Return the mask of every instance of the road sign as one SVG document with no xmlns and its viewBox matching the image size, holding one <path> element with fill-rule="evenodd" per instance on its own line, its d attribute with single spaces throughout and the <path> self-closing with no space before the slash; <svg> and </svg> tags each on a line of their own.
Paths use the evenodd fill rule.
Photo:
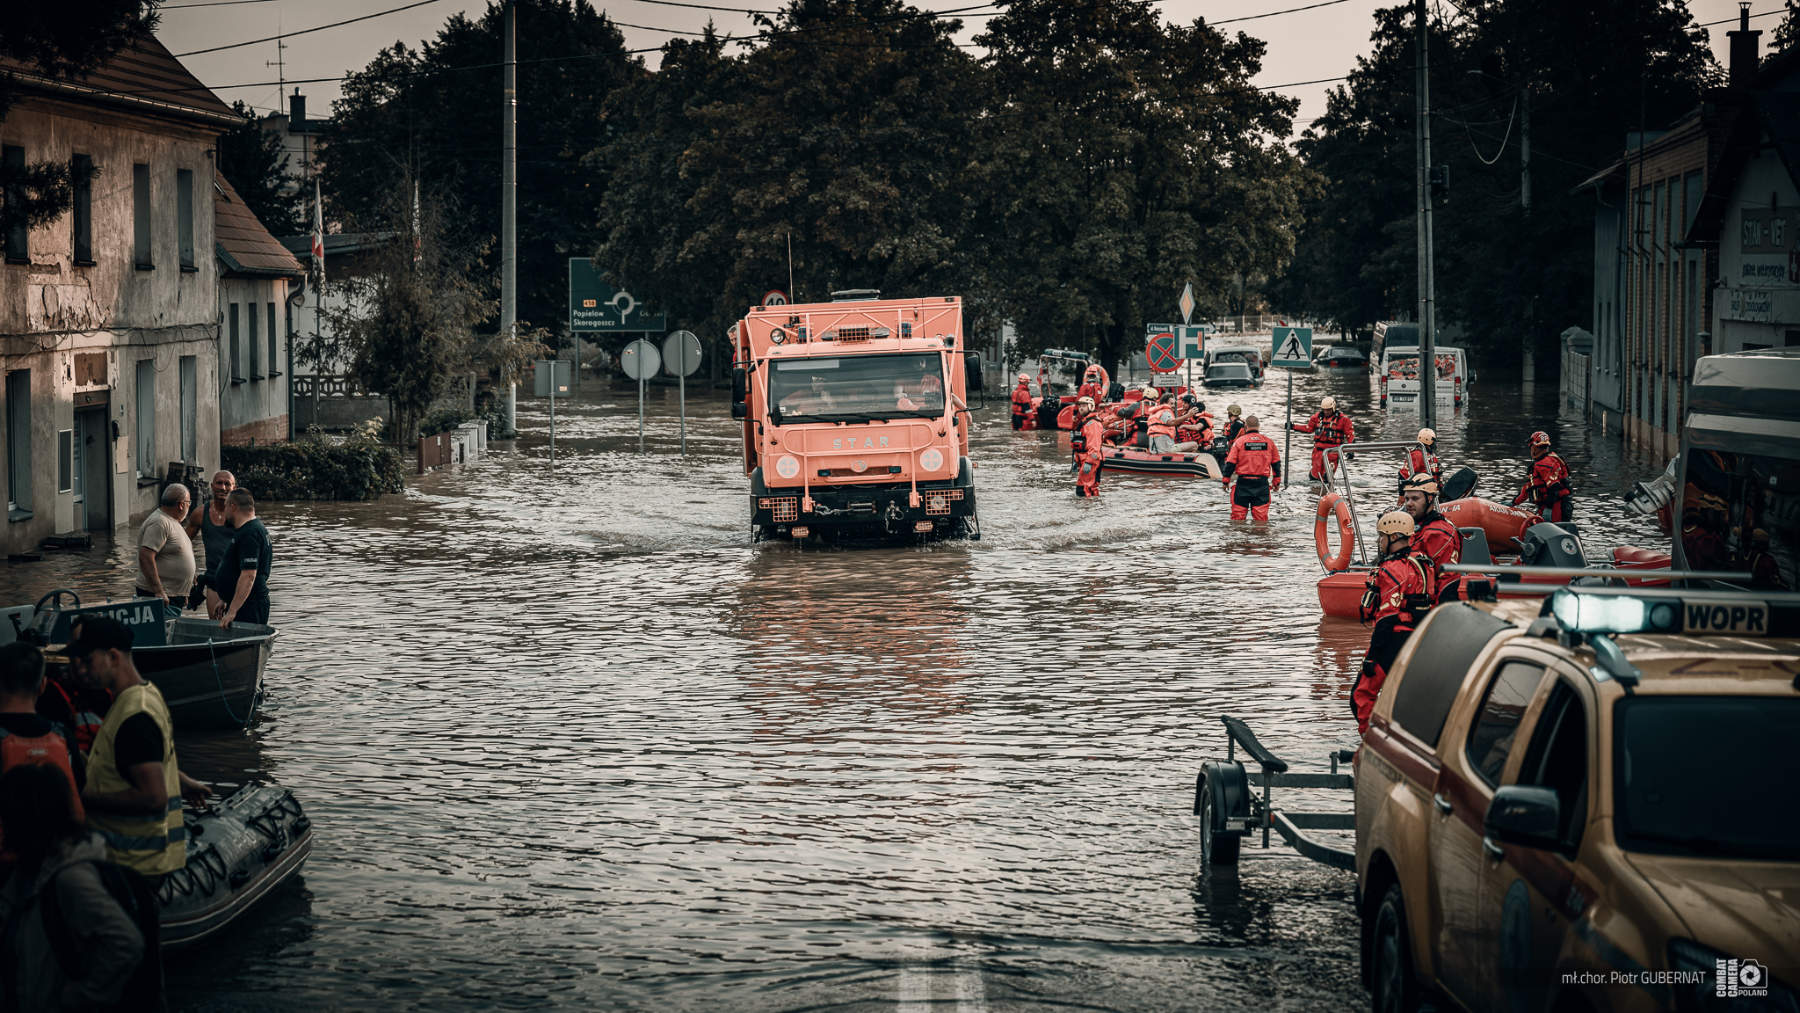
<svg viewBox="0 0 1800 1013">
<path fill-rule="evenodd" d="M 1272 332 L 1272 352 L 1270 366 L 1292 368 L 1311 368 L 1312 331 L 1311 327 L 1273 327 Z"/>
<path fill-rule="evenodd" d="M 639 339 L 630 343 L 621 354 L 621 365 L 628 378 L 643 380 L 655 375 L 661 367 L 661 357 L 655 345 L 646 340 Z"/>
<path fill-rule="evenodd" d="M 1152 372 L 1169 373 L 1179 369 L 1183 361 L 1179 351 L 1176 336 L 1170 331 L 1164 331 L 1151 337 L 1146 346 L 1146 357 Z"/>
<path fill-rule="evenodd" d="M 1178 340 L 1178 350 L 1185 359 L 1201 359 L 1204 355 L 1204 331 L 1201 325 L 1185 325 L 1175 330 Z"/>
<path fill-rule="evenodd" d="M 554 360 L 537 360 L 535 364 L 534 391 L 535 396 L 551 396 L 554 383 L 554 396 L 568 397 L 572 384 L 570 364 L 568 360 L 556 359 Z"/>
<path fill-rule="evenodd" d="M 1186 284 L 1177 306 L 1181 311 L 1184 324 L 1190 324 L 1195 304 L 1191 282 Z"/>
<path fill-rule="evenodd" d="M 683 377 L 693 374 L 700 366 L 702 350 L 700 341 L 696 335 L 686 330 L 678 330 L 668 335 L 662 346 L 662 355 L 664 364 L 672 375 Z"/>
<path fill-rule="evenodd" d="M 771 290 L 763 295 L 762 304 L 764 307 L 787 305 L 789 300 L 787 294 L 781 290 Z"/>
<path fill-rule="evenodd" d="M 625 333 L 636 332 L 663 333 L 666 329 L 666 314 L 649 312 L 630 292 L 615 289 L 603 281 L 590 258 L 569 258 L 569 328 L 575 332 Z"/>
</svg>

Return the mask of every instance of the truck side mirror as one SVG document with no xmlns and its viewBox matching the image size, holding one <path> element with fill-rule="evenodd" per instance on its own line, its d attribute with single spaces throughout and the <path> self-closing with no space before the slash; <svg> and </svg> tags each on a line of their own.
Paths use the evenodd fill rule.
<svg viewBox="0 0 1800 1013">
<path fill-rule="evenodd" d="M 1551 788 L 1519 785 L 1504 785 L 1497 790 L 1485 815 L 1484 833 L 1498 842 L 1516 844 L 1534 849 L 1557 850 L 1564 846 L 1559 837 L 1560 809 L 1558 797 Z"/>
<path fill-rule="evenodd" d="M 968 391 L 976 393 L 984 392 L 982 362 L 980 353 L 970 353 L 965 356 L 966 386 Z"/>
<path fill-rule="evenodd" d="M 747 370 L 742 367 L 734 367 L 732 371 L 732 418 L 740 420 L 747 417 Z"/>
</svg>

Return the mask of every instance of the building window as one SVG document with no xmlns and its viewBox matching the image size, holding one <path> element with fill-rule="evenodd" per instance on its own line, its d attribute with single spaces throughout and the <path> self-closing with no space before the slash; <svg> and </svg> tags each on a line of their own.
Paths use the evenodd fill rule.
<svg viewBox="0 0 1800 1013">
<path fill-rule="evenodd" d="M 18 181 L 25 168 L 25 154 L 23 146 L 5 145 L 0 150 L 6 169 L 14 176 L 15 182 L 7 188 L 4 198 L 4 203 L 10 214 L 13 208 L 21 206 L 26 196 L 23 183 Z M 22 214 L 16 214 L 5 229 L 4 244 L 4 256 L 6 261 L 12 263 L 28 262 L 28 243 L 29 227 Z"/>
<path fill-rule="evenodd" d="M 156 371 L 154 358 L 140 360 L 136 363 L 134 392 L 135 408 L 137 475 L 141 478 L 153 478 L 155 474 L 155 388 Z"/>
<path fill-rule="evenodd" d="M 262 380 L 260 343 L 259 336 L 259 316 L 257 303 L 248 303 L 246 309 L 248 336 L 249 379 L 253 381 Z"/>
<path fill-rule="evenodd" d="M 195 255 L 193 171 L 179 168 L 176 175 L 177 185 L 177 216 L 179 243 L 179 264 L 183 271 L 197 271 Z"/>
<path fill-rule="evenodd" d="M 8 511 L 10 520 L 31 519 L 33 503 L 31 483 L 31 413 L 30 396 L 31 370 L 7 372 L 5 381 L 8 465 Z"/>
<path fill-rule="evenodd" d="M 245 381 L 241 370 L 239 304 L 232 302 L 229 306 L 228 322 L 230 379 L 232 383 L 241 383 Z"/>
<path fill-rule="evenodd" d="M 179 360 L 180 434 L 180 451 L 182 460 L 188 464 L 197 463 L 197 356 L 181 356 Z"/>
<path fill-rule="evenodd" d="M 73 492 L 73 430 L 59 430 L 57 435 L 58 469 L 58 492 L 63 493 Z"/>
<path fill-rule="evenodd" d="M 136 163 L 133 168 L 134 265 L 138 270 L 149 270 L 153 268 L 150 170 L 148 164 Z"/>
<path fill-rule="evenodd" d="M 273 301 L 267 304 L 267 375 L 272 378 L 280 376 L 281 372 L 278 368 L 280 361 L 278 357 L 278 335 L 276 305 Z"/>
<path fill-rule="evenodd" d="M 91 216 L 93 164 L 91 156 L 77 153 L 72 156 L 71 167 L 73 189 L 72 208 L 72 253 L 74 264 L 90 266 L 94 263 L 92 255 L 92 220 Z"/>
</svg>

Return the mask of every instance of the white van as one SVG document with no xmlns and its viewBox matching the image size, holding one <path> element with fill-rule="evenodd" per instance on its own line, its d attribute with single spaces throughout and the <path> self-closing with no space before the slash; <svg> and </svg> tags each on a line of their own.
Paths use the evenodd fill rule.
<svg viewBox="0 0 1800 1013">
<path fill-rule="evenodd" d="M 1381 407 L 1387 407 L 1390 399 L 1395 407 L 1415 405 L 1420 395 L 1420 349 L 1416 346 L 1390 346 L 1382 350 L 1378 373 Z M 1452 346 L 1435 346 L 1434 351 L 1436 373 L 1435 398 L 1439 401 L 1448 401 L 1459 408 L 1464 402 L 1470 380 L 1465 350 Z"/>
</svg>

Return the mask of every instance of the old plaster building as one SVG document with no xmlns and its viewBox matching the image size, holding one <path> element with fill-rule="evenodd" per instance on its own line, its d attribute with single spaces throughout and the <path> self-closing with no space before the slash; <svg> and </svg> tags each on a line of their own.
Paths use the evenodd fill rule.
<svg viewBox="0 0 1800 1013">
<path fill-rule="evenodd" d="M 21 97 L 0 122 L 0 150 L 15 165 L 49 161 L 72 165 L 78 180 L 71 210 L 45 227 L 9 229 L 0 270 L 0 365 L 4 372 L 0 458 L 7 480 L 7 514 L 0 545 L 7 553 L 28 551 L 53 534 L 110 529 L 141 517 L 152 509 L 170 461 L 216 467 L 219 458 L 218 371 L 218 272 L 214 264 L 213 153 L 219 132 L 237 123 L 230 109 L 202 85 L 154 38 L 144 38 L 127 46 L 85 79 L 54 81 L 28 65 L 9 65 Z"/>
<path fill-rule="evenodd" d="M 219 286 L 219 392 L 221 440 L 226 445 L 279 442 L 290 438 L 292 357 L 290 340 L 293 300 L 298 300 L 305 276 L 300 263 L 265 228 L 222 175 L 215 178 L 214 203 Z"/>
</svg>

